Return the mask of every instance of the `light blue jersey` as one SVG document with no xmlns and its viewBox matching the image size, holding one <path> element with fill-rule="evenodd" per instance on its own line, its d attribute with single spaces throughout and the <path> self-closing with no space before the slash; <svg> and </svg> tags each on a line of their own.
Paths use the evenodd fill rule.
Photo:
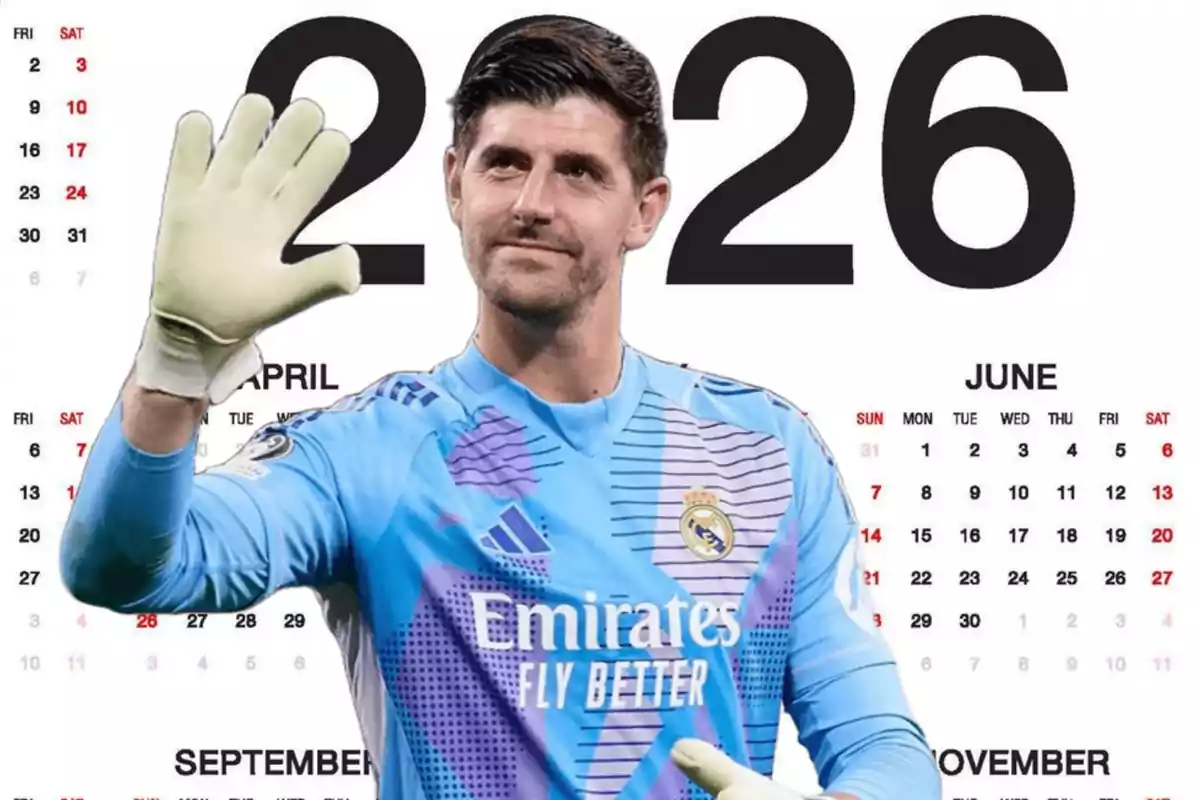
<svg viewBox="0 0 1200 800">
<path fill-rule="evenodd" d="M 940 797 L 940 779 L 921 731 L 911 717 L 890 651 L 877 632 L 855 552 L 860 533 L 831 456 L 803 413 L 764 390 L 660 362 L 626 347 L 620 384 L 612 395 L 581 404 L 547 404 L 495 368 L 473 347 L 430 372 L 393 374 L 332 406 L 265 428 L 233 460 L 194 476 L 195 442 L 172 455 L 151 455 L 132 448 L 121 433 L 119 401 L 94 446 L 65 534 L 61 566 L 68 589 L 82 601 L 126 612 L 234 611 L 249 607 L 282 587 L 308 586 L 318 590 L 346 660 L 362 728 L 387 800 L 679 800 L 708 797 L 671 764 L 668 750 L 681 736 L 705 738 L 760 773 L 771 775 L 781 707 L 791 715 L 827 789 L 869 800 L 931 800 Z"/>
</svg>

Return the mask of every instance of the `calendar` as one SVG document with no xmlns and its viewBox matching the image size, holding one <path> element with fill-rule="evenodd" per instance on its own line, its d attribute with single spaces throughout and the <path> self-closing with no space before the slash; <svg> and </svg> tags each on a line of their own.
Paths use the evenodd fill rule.
<svg viewBox="0 0 1200 800">
<path fill-rule="evenodd" d="M 0 457 L 1 797 L 26 800 L 155 798 L 369 800 L 376 780 L 351 699 L 342 654 L 316 591 L 289 588 L 238 614 L 119 615 L 75 601 L 61 583 L 59 542 L 90 447 L 130 371 L 145 320 L 164 177 L 176 119 L 195 108 L 220 121 L 243 92 L 313 100 L 355 141 L 347 172 L 288 248 L 293 260 L 347 240 L 361 252 L 364 286 L 357 294 L 315 307 L 260 336 L 265 370 L 202 420 L 197 470 L 224 463 L 262 427 L 334 403 L 395 370 L 425 370 L 463 350 L 476 319 L 475 290 L 443 201 L 442 154 L 452 135 L 448 99 L 477 46 L 504 24 L 546 12 L 583 17 L 623 34 L 652 60 L 663 88 L 673 201 L 651 245 L 629 256 L 622 281 L 626 341 L 659 358 L 767 388 L 805 410 L 835 459 L 858 520 L 865 586 L 951 800 L 1186 800 L 1197 797 L 1197 527 L 1197 262 L 1200 11 L 1186 0 L 1077 0 L 662 3 L 578 0 L 417 5 L 364 0 L 203 4 L 0 0 Z M 803 793 L 818 790 L 816 771 L 785 714 L 775 752 L 774 779 Z"/>
</svg>

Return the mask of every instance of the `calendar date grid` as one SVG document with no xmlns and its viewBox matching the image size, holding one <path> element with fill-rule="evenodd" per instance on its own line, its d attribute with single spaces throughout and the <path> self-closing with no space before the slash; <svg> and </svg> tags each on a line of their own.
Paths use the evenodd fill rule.
<svg viewBox="0 0 1200 800">
<path fill-rule="evenodd" d="M 13 641 L 21 643 L 15 665 L 18 672 L 33 676 L 61 673 L 126 675 L 131 668 L 149 673 L 178 673 L 189 671 L 198 674 L 287 670 L 301 675 L 318 661 L 330 661 L 328 634 L 313 593 L 303 590 L 285 590 L 254 607 L 237 613 L 119 614 L 81 604 L 69 596 L 58 578 L 58 539 L 78 488 L 78 479 L 104 416 L 94 409 L 47 407 L 41 411 L 11 410 L 3 457 L 10 498 L 6 549 L 14 566 L 9 582 L 18 600 L 5 625 Z M 198 447 L 198 468 L 220 461 L 235 452 L 255 430 L 255 412 L 211 409 L 205 418 Z"/>
<path fill-rule="evenodd" d="M 43 293 L 66 287 L 82 288 L 89 282 L 95 237 L 94 214 L 104 210 L 103 191 L 96 185 L 92 163 L 103 149 L 103 139 L 95 134 L 104 127 L 103 96 L 95 83 L 97 64 L 92 54 L 90 32 L 86 26 L 33 24 L 15 19 L 0 30 L 7 39 L 3 65 L 7 89 L 0 95 L 10 131 L 2 143 L 4 173 L 13 179 L 5 184 L 3 247 L 6 265 L 16 266 L 4 271 L 5 287 L 11 290 L 25 288 Z"/>
<path fill-rule="evenodd" d="M 857 412 L 853 430 L 859 445 L 840 461 L 859 520 L 864 579 L 875 598 L 874 620 L 901 655 L 928 672 L 949 658 L 962 670 L 1030 668 L 1017 651 L 1036 653 L 1047 669 L 1174 672 L 1179 668 L 1173 647 L 1180 611 L 1174 603 L 1181 576 L 1176 554 L 1180 537 L 1175 469 L 1177 449 L 1170 411 L 1120 415 L 1116 425 L 927 425 L 928 419 L 877 412 Z M 296 651 L 287 658 L 273 654 L 271 665 L 305 669 L 304 645 L 313 630 L 323 634 L 315 604 L 292 591 L 239 614 L 117 615 L 86 607 L 68 598 L 56 579 L 57 533 L 66 519 L 87 450 L 101 420 L 93 411 L 59 409 L 36 413 L 14 411 L 11 430 L 20 432 L 16 463 L 23 464 L 16 492 L 17 525 L 9 537 L 18 567 L 15 578 L 23 610 L 24 641 L 36 644 L 38 632 L 69 633 L 81 652 L 67 655 L 60 669 L 85 670 L 98 656 L 96 642 L 117 643 L 148 672 L 189 660 L 202 672 L 212 658 L 202 651 L 232 642 L 246 652 L 235 659 L 248 672 L 259 668 L 264 652 Z M 264 403 L 253 401 L 237 409 L 212 409 L 200 432 L 199 467 L 232 453 L 266 420 L 286 418 L 290 412 L 262 410 Z M 36 672 L 42 656 L 31 652 L 21 667 Z"/>
<path fill-rule="evenodd" d="M 1035 414 L 994 410 L 986 412 L 901 412 L 862 410 L 841 431 L 858 458 L 842 459 L 859 520 L 864 582 L 872 588 L 875 624 L 884 630 L 898 655 L 928 672 L 945 665 L 971 674 L 984 669 L 1029 670 L 1173 673 L 1179 669 L 1175 631 L 1178 626 L 1180 510 L 1177 474 L 1178 427 L 1171 411 L 1093 412 L 1087 420 L 1082 414 L 1045 413 L 1039 425 Z"/>
</svg>

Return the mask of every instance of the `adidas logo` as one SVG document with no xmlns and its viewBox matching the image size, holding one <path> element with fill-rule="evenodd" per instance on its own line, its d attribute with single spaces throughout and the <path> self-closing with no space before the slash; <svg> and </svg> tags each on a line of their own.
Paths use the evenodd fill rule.
<svg viewBox="0 0 1200 800">
<path fill-rule="evenodd" d="M 518 507 L 511 506 L 500 515 L 500 522 L 489 529 L 487 533 L 481 536 L 480 543 L 485 549 L 496 550 L 511 555 L 537 555 L 550 552 L 551 548 L 544 535 L 533 526 Z"/>
</svg>

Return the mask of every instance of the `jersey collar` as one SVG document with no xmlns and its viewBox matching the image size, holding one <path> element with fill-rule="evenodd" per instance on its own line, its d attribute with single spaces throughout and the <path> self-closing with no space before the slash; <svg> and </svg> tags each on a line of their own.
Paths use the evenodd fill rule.
<svg viewBox="0 0 1200 800">
<path fill-rule="evenodd" d="M 503 412 L 518 419 L 527 418 L 531 414 L 577 450 L 591 454 L 599 452 L 626 426 L 640 403 L 646 387 L 646 367 L 640 354 L 622 341 L 622 368 L 617 387 L 610 395 L 579 403 L 553 403 L 545 401 L 492 364 L 472 342 L 461 355 L 452 360 L 452 366 L 459 376 L 484 403 L 493 405 Z"/>
</svg>

